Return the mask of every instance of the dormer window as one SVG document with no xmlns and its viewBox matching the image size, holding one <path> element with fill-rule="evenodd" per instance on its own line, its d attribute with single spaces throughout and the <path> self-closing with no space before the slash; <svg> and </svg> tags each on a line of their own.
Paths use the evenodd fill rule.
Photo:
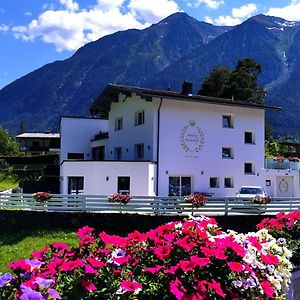
<svg viewBox="0 0 300 300">
<path fill-rule="evenodd" d="M 231 115 L 223 115 L 223 128 L 233 128 L 233 120 Z"/>
</svg>

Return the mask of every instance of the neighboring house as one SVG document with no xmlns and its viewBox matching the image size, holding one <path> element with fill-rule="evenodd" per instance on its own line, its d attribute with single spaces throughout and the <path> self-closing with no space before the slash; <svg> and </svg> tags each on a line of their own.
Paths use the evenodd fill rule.
<svg viewBox="0 0 300 300">
<path fill-rule="evenodd" d="M 45 132 L 47 133 L 23 133 L 16 136 L 16 140 L 20 147 L 20 151 L 25 152 L 27 156 L 43 155 L 48 154 L 59 154 L 60 150 L 60 133 L 51 133 Z"/>
<path fill-rule="evenodd" d="M 298 193 L 299 173 L 291 171 L 287 175 L 285 170 L 264 170 L 264 130 L 265 110 L 279 110 L 281 108 L 224 99 L 194 95 L 185 90 L 182 94 L 170 91 L 163 91 L 116 85 L 108 85 L 91 106 L 91 112 L 101 118 L 81 118 L 61 117 L 61 193 L 78 193 L 103 195 L 118 192 L 127 192 L 133 195 L 159 195 L 163 196 L 174 195 L 181 196 L 197 192 L 211 193 L 215 196 L 233 196 L 242 185 L 260 185 L 266 188 L 271 195 L 292 196 Z"/>
</svg>

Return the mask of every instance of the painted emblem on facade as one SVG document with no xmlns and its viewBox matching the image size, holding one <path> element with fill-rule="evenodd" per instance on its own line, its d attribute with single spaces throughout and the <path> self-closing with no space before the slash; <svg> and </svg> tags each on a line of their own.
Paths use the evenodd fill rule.
<svg viewBox="0 0 300 300">
<path fill-rule="evenodd" d="M 196 121 L 190 120 L 187 125 L 183 127 L 180 133 L 179 140 L 180 140 L 180 144 L 185 153 L 185 157 L 189 157 L 196 158 L 198 157 L 198 154 L 202 149 L 204 145 L 205 139 L 204 133 L 201 128 L 196 125 Z"/>
</svg>

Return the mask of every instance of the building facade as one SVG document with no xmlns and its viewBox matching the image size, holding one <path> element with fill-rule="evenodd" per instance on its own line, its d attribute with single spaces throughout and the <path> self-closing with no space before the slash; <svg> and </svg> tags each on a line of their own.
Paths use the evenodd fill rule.
<svg viewBox="0 0 300 300">
<path fill-rule="evenodd" d="M 265 187 L 274 196 L 277 192 L 279 176 L 289 183 L 289 193 L 294 196 L 299 185 L 299 176 L 297 172 L 279 174 L 265 169 L 264 148 L 264 118 L 266 109 L 280 110 L 279 108 L 236 101 L 229 99 L 221 99 L 188 94 L 181 94 L 169 91 L 162 91 L 115 85 L 109 85 L 95 101 L 90 110 L 102 118 L 61 118 L 61 193 L 109 194 L 120 191 L 136 195 L 159 195 L 163 196 L 174 195 L 181 196 L 197 192 L 207 193 L 217 196 L 233 196 L 242 185 L 257 185 Z"/>
</svg>

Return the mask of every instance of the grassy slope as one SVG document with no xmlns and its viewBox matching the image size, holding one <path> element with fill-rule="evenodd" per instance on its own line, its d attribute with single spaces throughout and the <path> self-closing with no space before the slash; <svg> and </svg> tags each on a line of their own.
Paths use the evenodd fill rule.
<svg viewBox="0 0 300 300">
<path fill-rule="evenodd" d="M 29 232 L 27 231 L 18 230 L 12 231 L 9 230 L 4 232 L 0 230 L 0 272 L 5 272 L 10 270 L 5 266 L 10 262 L 24 258 L 29 258 L 31 253 L 44 247 L 45 245 L 50 244 L 56 241 L 63 242 L 71 246 L 76 246 L 78 242 L 78 238 L 74 232 L 59 230 L 51 231 L 33 230 Z"/>
<path fill-rule="evenodd" d="M 13 188 L 18 186 L 18 182 L 16 182 L 15 178 L 11 177 L 5 177 L 0 171 L 0 191 L 3 190 Z"/>
</svg>

